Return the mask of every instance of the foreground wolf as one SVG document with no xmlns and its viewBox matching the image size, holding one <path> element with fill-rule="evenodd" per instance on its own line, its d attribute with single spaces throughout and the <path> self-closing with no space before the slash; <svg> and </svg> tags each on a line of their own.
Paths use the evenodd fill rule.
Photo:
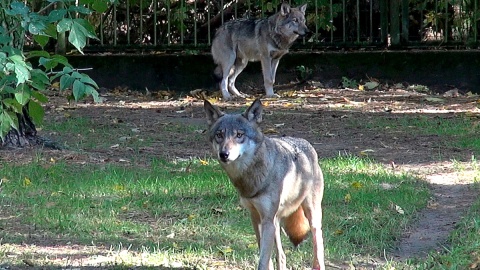
<svg viewBox="0 0 480 270">
<path fill-rule="evenodd" d="M 259 270 L 273 270 L 271 255 L 275 242 L 276 248 L 278 270 L 286 270 L 286 257 L 281 244 L 281 224 L 294 245 L 298 245 L 304 240 L 310 228 L 313 236 L 313 269 L 325 269 L 322 229 L 322 210 L 321 205 L 324 187 L 323 175 L 318 163 L 317 153 L 311 144 L 304 139 L 288 137 L 270 138 L 263 135 L 258 125 L 262 120 L 262 106 L 261 101 L 257 99 L 243 114 L 225 114 L 205 100 L 204 108 L 209 126 L 209 139 L 211 143 L 216 157 L 240 195 L 241 204 L 250 210 L 252 221 L 260 251 Z"/>
<path fill-rule="evenodd" d="M 236 96 L 245 97 L 245 95 L 237 90 L 235 86 L 235 81 L 237 77 L 247 65 L 249 61 L 256 61 L 260 60 L 263 72 L 264 84 L 267 98 L 274 96 L 273 87 L 276 71 L 281 57 L 287 53 L 289 48 L 299 36 L 304 36 L 309 31 L 305 24 L 305 16 L 306 4 L 296 8 L 291 8 L 288 3 L 283 3 L 279 12 L 265 19 L 242 19 L 230 21 L 226 23 L 218 29 L 212 43 L 211 50 L 214 62 L 218 65 L 215 70 L 215 75 L 221 80 L 220 87 L 224 100 L 232 99 L 230 94 Z"/>
</svg>

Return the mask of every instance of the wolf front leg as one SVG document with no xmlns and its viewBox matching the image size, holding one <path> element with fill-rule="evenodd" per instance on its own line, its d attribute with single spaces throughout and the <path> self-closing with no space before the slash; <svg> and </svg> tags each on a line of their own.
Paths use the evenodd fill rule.
<svg viewBox="0 0 480 270">
<path fill-rule="evenodd" d="M 270 58 L 262 58 L 261 60 L 262 70 L 264 81 L 265 93 L 266 91 L 266 97 L 275 97 L 275 95 L 273 91 L 274 77 L 273 75 L 272 77 L 272 59 Z"/>
<path fill-rule="evenodd" d="M 275 240 L 275 232 L 276 230 L 273 218 L 267 218 L 263 217 L 261 222 L 260 231 L 260 246 L 259 244 L 260 252 L 260 257 L 258 266 L 257 270 L 274 270 L 273 265 L 271 258 L 273 247 Z"/>
<path fill-rule="evenodd" d="M 281 229 L 280 222 L 278 218 L 276 218 L 275 221 L 275 242 L 277 249 L 276 255 L 277 261 L 277 269 L 280 270 L 287 270 L 286 265 L 286 257 L 282 247 L 281 236 Z"/>
</svg>

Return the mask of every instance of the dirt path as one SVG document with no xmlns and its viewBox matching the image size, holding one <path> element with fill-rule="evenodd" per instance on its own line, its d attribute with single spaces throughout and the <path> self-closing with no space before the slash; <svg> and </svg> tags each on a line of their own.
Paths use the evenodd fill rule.
<svg viewBox="0 0 480 270">
<path fill-rule="evenodd" d="M 422 258 L 428 255 L 428 253 L 435 250 L 440 251 L 447 245 L 448 236 L 473 202 L 478 198 L 478 191 L 472 187 L 472 182 L 473 176 L 468 171 L 460 173 L 448 172 L 426 174 L 426 179 L 431 185 L 433 197 L 426 208 L 420 212 L 418 221 L 410 228 L 405 232 L 392 255 L 396 260 L 405 260 L 411 258 Z"/>
</svg>

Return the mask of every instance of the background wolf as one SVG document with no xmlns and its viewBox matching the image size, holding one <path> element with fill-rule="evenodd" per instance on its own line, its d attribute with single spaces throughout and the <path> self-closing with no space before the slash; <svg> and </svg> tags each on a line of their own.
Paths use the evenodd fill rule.
<svg viewBox="0 0 480 270">
<path fill-rule="evenodd" d="M 280 230 L 280 225 L 283 220 L 283 227 L 293 244 L 297 245 L 305 239 L 310 227 L 313 235 L 313 269 L 325 269 L 322 229 L 322 211 L 321 204 L 324 186 L 322 172 L 318 163 L 317 153 L 311 144 L 302 139 L 289 137 L 271 138 L 264 136 L 258 125 L 262 120 L 262 104 L 258 99 L 242 114 L 225 114 L 205 100 L 204 107 L 209 127 L 209 138 L 216 157 L 240 195 L 240 200 L 243 206 L 250 210 L 252 222 L 260 250 L 260 257 L 258 268 L 264 270 L 268 269 L 273 270 L 271 255 L 275 242 L 276 248 L 278 270 L 286 270 L 286 258 L 282 248 Z"/>
<path fill-rule="evenodd" d="M 245 95 L 237 90 L 235 86 L 235 81 L 237 77 L 243 70 L 250 61 L 261 61 L 265 90 L 268 97 L 274 96 L 273 87 L 276 72 L 280 58 L 287 53 L 289 48 L 299 36 L 303 36 L 309 31 L 305 24 L 305 16 L 306 4 L 296 8 L 291 8 L 288 3 L 283 3 L 279 12 L 265 19 L 242 19 L 230 21 L 226 23 L 218 29 L 213 41 L 211 50 L 214 62 L 217 64 L 214 74 L 220 79 L 221 77 L 220 87 L 224 101 L 230 99 L 231 95 L 245 97 Z"/>
</svg>

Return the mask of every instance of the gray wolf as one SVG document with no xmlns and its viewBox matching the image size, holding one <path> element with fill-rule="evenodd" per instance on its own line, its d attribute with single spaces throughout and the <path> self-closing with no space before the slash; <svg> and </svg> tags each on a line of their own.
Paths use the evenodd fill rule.
<svg viewBox="0 0 480 270">
<path fill-rule="evenodd" d="M 271 257 L 275 242 L 276 246 L 276 261 L 278 270 L 286 270 L 286 257 L 281 245 L 281 225 L 291 241 L 295 246 L 301 243 L 307 236 L 310 228 L 313 239 L 313 269 L 325 269 L 322 229 L 322 209 L 321 205 L 324 187 L 323 176 L 318 160 L 317 153 L 311 144 L 303 139 L 290 137 L 272 138 L 266 136 L 262 133 L 258 124 L 262 121 L 262 103 L 258 98 L 243 114 L 226 114 L 207 101 L 203 102 L 209 129 L 208 136 L 213 148 L 214 154 L 239 194 L 241 204 L 250 211 L 252 222 L 260 252 L 258 270 L 273 270 L 273 265 Z"/>
<path fill-rule="evenodd" d="M 274 96 L 273 87 L 275 80 L 276 71 L 281 57 L 286 54 L 293 43 L 298 37 L 306 35 L 309 31 L 305 23 L 305 12 L 307 5 L 305 4 L 297 8 L 291 8 L 289 4 L 283 3 L 279 11 L 275 14 L 267 18 L 261 19 L 241 19 L 229 21 L 217 29 L 215 36 L 212 43 L 211 51 L 214 61 L 217 66 L 214 73 L 220 79 L 221 77 L 220 87 L 224 101 L 225 100 L 231 99 L 231 95 L 242 97 L 246 96 L 235 88 L 235 81 L 237 77 L 244 69 L 247 65 L 249 61 L 260 61 L 262 67 L 266 96 L 270 97 Z"/>
</svg>

